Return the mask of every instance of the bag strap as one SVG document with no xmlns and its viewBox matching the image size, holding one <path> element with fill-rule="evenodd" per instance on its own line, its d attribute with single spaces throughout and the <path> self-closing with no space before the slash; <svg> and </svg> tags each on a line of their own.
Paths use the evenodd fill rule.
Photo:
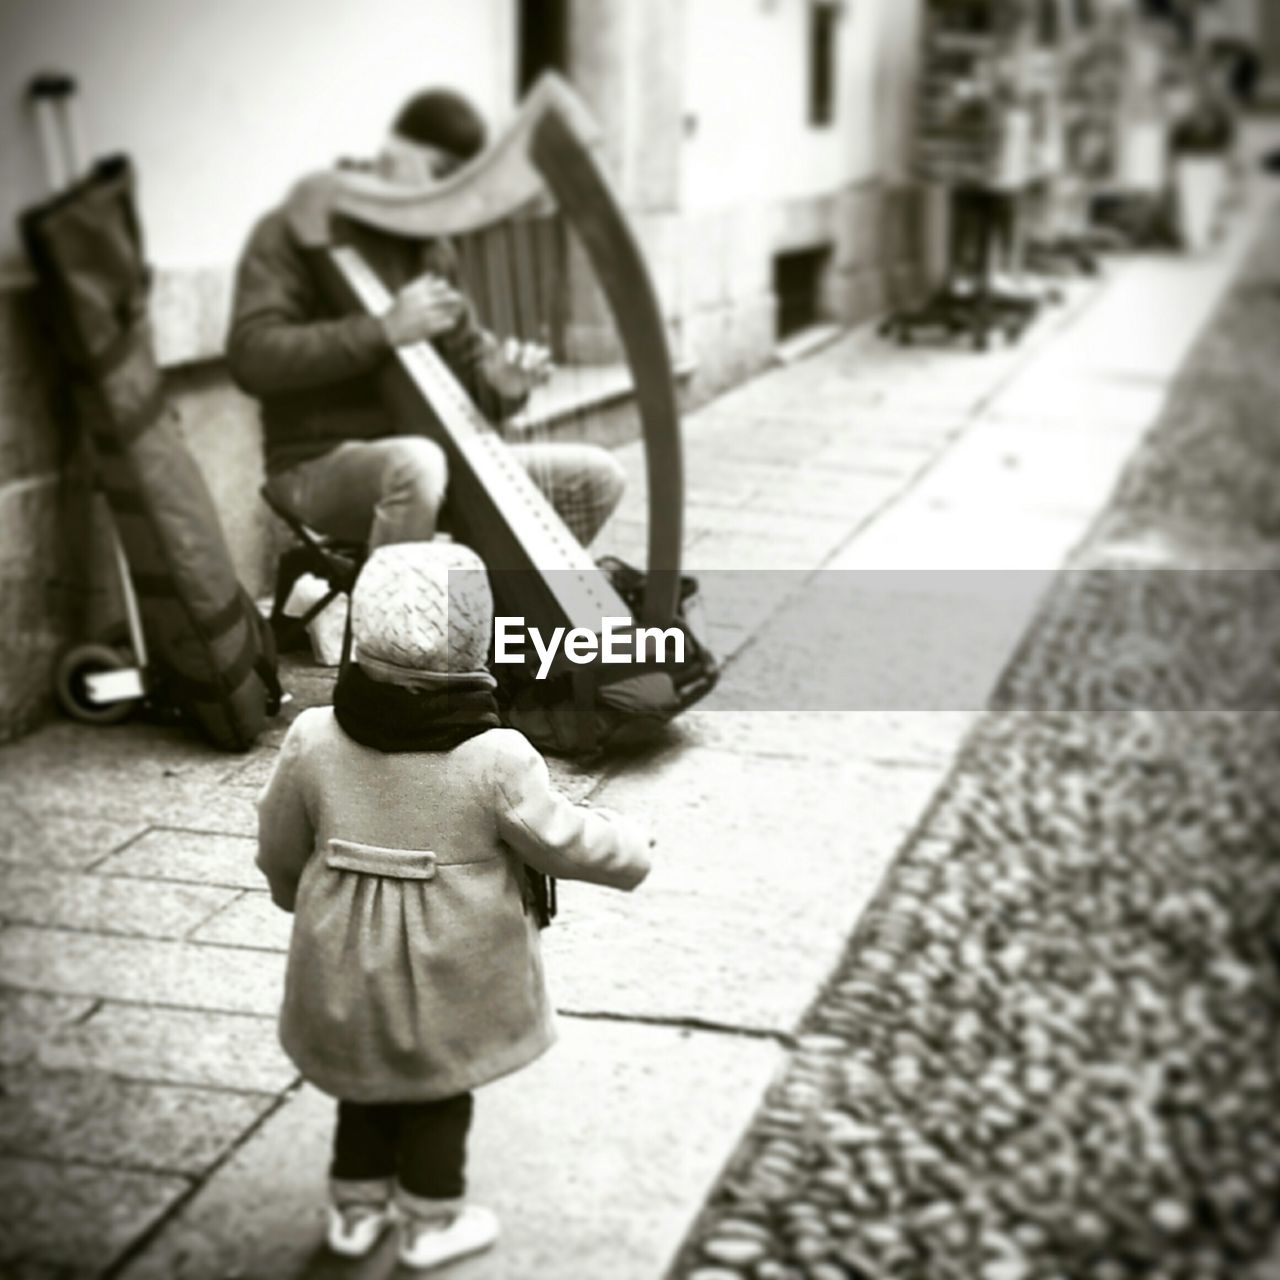
<svg viewBox="0 0 1280 1280">
<path fill-rule="evenodd" d="M 245 597 L 246 607 L 251 610 L 259 642 L 259 650 L 253 664 L 253 670 L 263 685 L 267 696 L 266 708 L 267 714 L 273 716 L 279 712 L 285 696 L 278 670 L 278 655 L 273 631 L 246 593 Z"/>
</svg>

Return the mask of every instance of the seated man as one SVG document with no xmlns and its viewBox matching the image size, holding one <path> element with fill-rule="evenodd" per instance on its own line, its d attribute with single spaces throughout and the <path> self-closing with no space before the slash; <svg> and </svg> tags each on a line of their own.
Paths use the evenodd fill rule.
<svg viewBox="0 0 1280 1280">
<path fill-rule="evenodd" d="M 459 288 L 456 256 L 447 240 L 410 241 L 344 220 L 334 238 L 355 245 L 396 297 L 382 317 L 340 313 L 329 304 L 282 207 L 268 214 L 255 227 L 239 264 L 228 347 L 229 370 L 238 385 L 261 402 L 269 490 L 307 524 L 325 535 L 377 545 L 431 538 L 446 493 L 447 471 L 443 449 L 423 436 L 397 435 L 379 396 L 377 372 L 393 348 L 429 339 L 490 421 L 515 413 L 551 369 L 546 349 L 510 340 L 504 345 L 480 327 Z M 485 143 L 485 125 L 467 100 L 447 90 L 431 90 L 415 97 L 402 109 L 373 167 L 387 181 L 416 186 L 442 177 L 481 151 Z M 586 444 L 513 444 L 513 451 L 576 536 L 586 545 L 621 500 L 622 470 L 609 452 Z"/>
</svg>

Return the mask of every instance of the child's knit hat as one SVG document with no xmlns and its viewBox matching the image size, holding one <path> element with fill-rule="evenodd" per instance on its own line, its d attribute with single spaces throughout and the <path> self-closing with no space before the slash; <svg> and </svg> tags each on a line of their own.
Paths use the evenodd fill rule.
<svg viewBox="0 0 1280 1280">
<path fill-rule="evenodd" d="M 453 678 L 492 679 L 485 669 L 492 629 L 493 603 L 487 573 L 479 556 L 469 548 L 449 540 L 393 544 L 377 548 L 363 566 L 352 593 L 351 620 L 354 659 L 366 673 L 378 679 L 411 684 L 434 684 Z"/>
</svg>

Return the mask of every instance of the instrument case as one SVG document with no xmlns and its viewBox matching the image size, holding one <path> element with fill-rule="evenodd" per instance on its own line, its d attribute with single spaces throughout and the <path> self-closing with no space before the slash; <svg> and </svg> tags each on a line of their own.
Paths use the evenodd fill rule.
<svg viewBox="0 0 1280 1280">
<path fill-rule="evenodd" d="M 60 168 L 52 148 L 60 106 L 64 152 L 75 152 L 72 80 L 46 76 L 34 81 L 30 96 L 44 116 L 42 127 L 54 196 L 20 216 L 21 234 L 38 281 L 41 314 L 62 365 L 79 425 L 85 431 L 128 570 L 125 594 L 133 646 L 148 699 L 178 708 L 218 748 L 242 752 L 251 746 L 281 701 L 271 632 L 237 578 L 208 486 L 187 446 L 155 359 L 148 313 L 149 277 L 137 213 L 133 167 L 125 156 L 105 158 L 77 178 L 78 156 Z"/>
</svg>

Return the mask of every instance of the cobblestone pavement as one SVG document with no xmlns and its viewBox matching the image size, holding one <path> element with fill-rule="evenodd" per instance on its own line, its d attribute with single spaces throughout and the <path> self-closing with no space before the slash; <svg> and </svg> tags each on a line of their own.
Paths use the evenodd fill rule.
<svg viewBox="0 0 1280 1280">
<path fill-rule="evenodd" d="M 1280 325 L 1280 230 L 1272 227 L 1178 383 L 1164 415 L 1049 601 L 962 754 L 940 800 L 865 912 L 845 955 L 802 1023 L 796 1044 L 671 1273 L 692 1280 L 1128 1280 L 1223 1280 L 1280 1275 L 1280 1253 L 1269 1252 L 1280 1217 L 1280 506 L 1280 373 L 1273 358 Z"/>
<path fill-rule="evenodd" d="M 272 909 L 252 864 L 255 798 L 287 725 L 275 725 L 248 757 L 227 758 L 178 733 L 142 724 L 95 732 L 64 722 L 0 751 L 0 1203 L 5 1204 L 0 1271 L 16 1278 L 202 1280 L 389 1274 L 386 1252 L 361 1269 L 336 1270 L 319 1248 L 330 1103 L 298 1082 L 274 1038 L 288 920 Z M 705 705 L 680 721 L 662 751 L 601 770 L 555 769 L 567 791 L 649 816 L 659 834 L 659 863 L 643 892 L 624 899 L 570 884 L 544 946 L 563 1031 L 555 1053 L 482 1097 L 472 1145 L 474 1191 L 504 1218 L 502 1247 L 455 1272 L 460 1277 L 645 1278 L 661 1273 L 786 1056 L 796 1028 L 890 862 L 919 822 L 973 719 L 970 712 L 807 714 L 729 712 Z M 860 331 L 805 362 L 752 381 L 689 419 L 689 564 L 707 573 L 714 648 L 728 659 L 727 679 L 761 661 L 770 620 L 818 566 L 1056 565 L 1082 532 L 1162 399 L 1168 380 L 1233 265 L 1234 249 L 1209 262 L 1127 262 L 1047 316 L 1019 347 L 986 354 L 891 348 Z M 823 1025 L 814 1012 L 792 1075 L 769 1096 L 809 1126 L 865 1078 L 882 1101 L 878 1039 L 846 1057 L 852 1014 Z M 844 1220 L 825 1214 L 864 1126 L 884 1158 L 869 1186 L 893 1176 L 897 1156 L 882 1139 L 898 1112 L 881 1105 L 842 1120 L 835 1165 L 816 1167 L 808 1138 L 762 1150 L 755 1130 L 741 1167 L 796 1179 L 830 1232 Z M 706 1224 L 711 1236 L 736 1242 L 713 1265 L 749 1275 L 752 1251 L 794 1264 L 769 1203 L 733 1206 L 735 1171 Z M 941 871 L 942 827 L 908 856 L 894 886 Z M 329 695 L 329 674 L 291 668 L 292 713 Z M 736 591 L 720 568 L 778 569 L 779 594 Z M 643 529 L 634 500 L 609 529 L 610 549 L 633 552 Z M 1134 320 L 1152 300 L 1168 314 L 1158 349 L 1147 350 Z M 1017 759 L 1020 740 L 995 737 L 991 759 Z M 895 1224 L 845 1206 L 857 1226 Z M 637 480 L 642 460 L 634 447 L 619 454 Z M 986 653 L 994 681 L 1008 649 Z M 945 813 L 969 812 L 954 790 Z M 981 861 L 956 856 L 954 876 Z M 712 1266 L 696 1245 L 689 1266 Z"/>
</svg>

